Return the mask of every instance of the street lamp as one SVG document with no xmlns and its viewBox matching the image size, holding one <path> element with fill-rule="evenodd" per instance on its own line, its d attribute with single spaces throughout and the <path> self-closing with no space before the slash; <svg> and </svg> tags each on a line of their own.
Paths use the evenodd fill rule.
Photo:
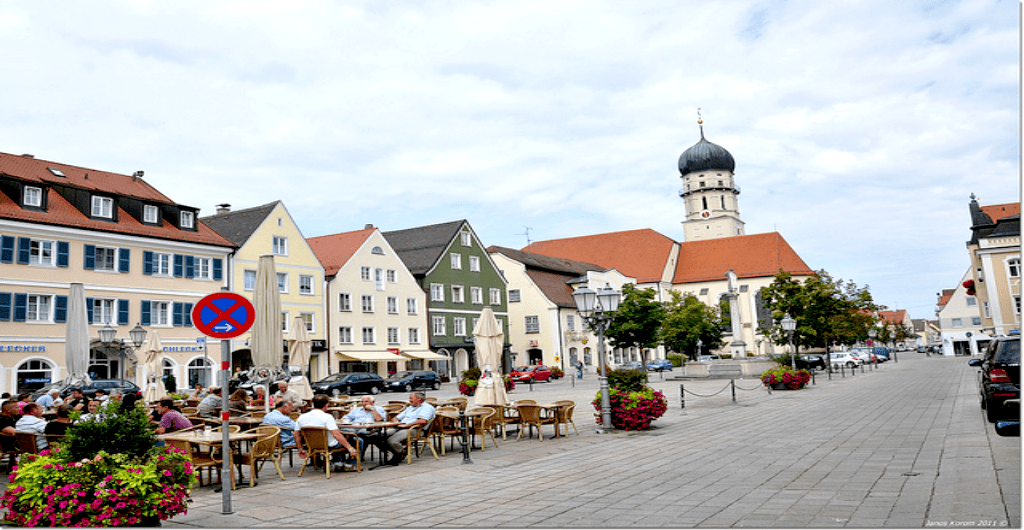
<svg viewBox="0 0 1024 530">
<path fill-rule="evenodd" d="M 606 433 L 612 429 L 610 398 L 606 372 L 606 359 L 604 335 L 615 315 L 620 301 L 621 294 L 606 283 L 605 287 L 595 291 L 586 287 L 579 288 L 573 292 L 573 297 L 580 315 L 590 328 L 598 334 L 599 383 L 601 395 L 602 430 Z"/>
<path fill-rule="evenodd" d="M 793 343 L 793 334 L 796 328 L 797 324 L 796 320 L 794 319 L 787 313 L 781 322 L 782 329 L 787 332 L 790 346 L 790 353 L 792 364 L 792 369 L 796 371 L 795 355 L 795 351 Z"/>
<path fill-rule="evenodd" d="M 129 333 L 130 339 L 133 346 L 126 346 L 122 340 L 118 346 L 119 354 L 121 358 L 119 365 L 120 379 L 124 381 L 124 372 L 127 354 L 132 353 L 141 346 L 145 341 L 147 333 L 138 323 Z M 99 339 L 105 348 L 109 348 L 115 341 L 116 330 L 111 327 L 109 323 L 98 331 Z"/>
</svg>

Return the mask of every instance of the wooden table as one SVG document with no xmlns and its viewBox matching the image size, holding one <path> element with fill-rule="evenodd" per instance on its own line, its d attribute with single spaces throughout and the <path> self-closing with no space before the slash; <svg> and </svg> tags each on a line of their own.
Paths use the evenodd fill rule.
<svg viewBox="0 0 1024 530">
<path fill-rule="evenodd" d="M 555 430 L 555 437 L 560 437 L 560 421 L 559 421 L 564 414 L 564 410 L 568 405 L 563 404 L 549 403 L 550 404 L 540 405 L 542 411 L 547 411 L 546 419 L 552 419 Z M 566 437 L 568 437 L 568 427 L 567 425 Z"/>
<path fill-rule="evenodd" d="M 264 422 L 262 418 L 247 417 L 241 416 L 233 416 L 228 419 L 230 425 L 238 425 L 242 427 L 243 431 L 258 426 Z M 205 418 L 208 420 L 212 419 L 215 423 L 223 423 L 220 418 Z"/>
<path fill-rule="evenodd" d="M 463 442 L 468 444 L 472 451 L 472 440 L 475 430 L 475 423 L 477 419 L 488 415 L 494 409 L 478 409 L 478 410 L 454 412 L 448 411 L 438 411 L 436 415 L 454 420 L 459 425 L 460 433 L 459 435 L 461 439 L 462 426 L 461 423 L 463 416 L 467 422 L 465 428 L 471 438 Z M 481 437 L 485 434 L 481 432 Z"/>
<path fill-rule="evenodd" d="M 384 422 L 360 423 L 346 423 L 338 422 L 337 425 L 341 431 L 351 434 L 358 435 L 358 430 L 364 429 L 370 432 L 377 431 L 369 436 L 380 435 L 384 435 L 388 427 L 397 427 L 402 422 L 394 421 L 382 421 Z M 381 452 L 378 459 L 379 465 L 384 465 L 384 456 Z"/>
<path fill-rule="evenodd" d="M 167 433 L 155 436 L 159 440 L 174 440 L 210 446 L 211 448 L 216 447 L 221 447 L 223 443 L 223 432 L 218 432 L 207 435 L 201 430 L 191 430 L 193 431 Z M 228 444 L 234 444 L 246 441 L 253 441 L 259 438 L 261 435 L 244 432 L 232 433 L 228 432 Z M 234 451 L 229 450 L 228 465 L 230 469 L 234 467 L 233 457 Z M 239 468 L 237 483 L 239 485 L 243 484 L 244 478 Z"/>
</svg>

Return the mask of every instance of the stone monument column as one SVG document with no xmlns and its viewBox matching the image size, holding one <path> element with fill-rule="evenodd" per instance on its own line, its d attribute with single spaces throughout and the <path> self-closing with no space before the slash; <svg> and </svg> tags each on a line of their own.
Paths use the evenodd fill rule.
<svg viewBox="0 0 1024 530">
<path fill-rule="evenodd" d="M 725 296 L 729 304 L 733 341 L 730 346 L 730 352 L 734 359 L 746 359 L 746 346 L 742 334 L 742 326 L 738 304 L 738 291 L 736 274 L 731 268 L 725 275 L 728 281 L 728 291 Z"/>
</svg>

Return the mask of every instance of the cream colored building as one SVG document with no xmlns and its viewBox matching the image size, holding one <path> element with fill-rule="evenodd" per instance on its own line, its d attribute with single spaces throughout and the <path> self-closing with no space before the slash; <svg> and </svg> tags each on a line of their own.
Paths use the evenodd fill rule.
<svg viewBox="0 0 1024 530">
<path fill-rule="evenodd" d="M 327 277 L 326 297 L 329 332 L 329 345 L 333 361 L 331 371 L 372 371 L 384 377 L 391 373 L 408 369 L 437 369 L 431 363 L 448 359 L 431 351 L 429 345 L 426 294 L 378 229 L 368 226 L 362 230 L 310 238 L 308 242 L 325 269 Z"/>
<path fill-rule="evenodd" d="M 325 282 L 324 269 L 281 200 L 264 205 L 240 210 L 231 210 L 228 204 L 219 205 L 217 214 L 202 219 L 206 224 L 238 246 L 230 273 L 230 291 L 253 299 L 257 268 L 260 256 L 267 255 L 273 256 L 281 303 L 282 359 L 287 353 L 287 340 L 293 331 L 295 317 L 302 317 L 313 345 L 309 365 L 302 367 L 308 374 L 311 381 L 319 380 L 327 372 L 326 324 L 324 308 Z M 245 334 L 232 340 L 232 367 L 250 368 L 252 364 L 250 347 L 251 334 Z"/>
<path fill-rule="evenodd" d="M 951 356 L 956 355 L 976 355 L 993 336 L 986 332 L 979 311 L 978 297 L 967 294 L 967 290 L 963 283 L 973 277 L 972 271 L 968 269 L 957 286 L 949 296 L 941 299 L 936 311 L 941 331 L 941 336 L 943 355 Z"/>
<path fill-rule="evenodd" d="M 996 336 L 1005 335 L 1015 330 L 1019 333 L 1021 321 L 1021 273 L 1020 202 L 980 207 L 973 195 L 970 207 L 972 218 L 972 238 L 968 243 L 971 260 L 971 277 L 974 281 L 979 303 L 979 313 L 986 333 Z"/>
<path fill-rule="evenodd" d="M 209 380 L 213 364 L 205 357 L 200 334 L 191 322 L 191 309 L 202 296 L 219 291 L 225 283 L 233 245 L 199 221 L 197 209 L 175 203 L 144 181 L 141 172 L 128 176 L 37 159 L 28 155 L 0 154 L 0 390 L 13 393 L 33 390 L 66 378 L 65 350 L 68 292 L 71 283 L 83 283 L 87 302 L 92 342 L 89 371 L 94 379 L 125 377 L 142 386 L 144 376 L 135 353 L 121 348 L 119 342 L 104 346 L 98 339 L 98 330 L 109 324 L 120 341 L 129 342 L 129 330 L 140 324 L 148 333 L 158 332 L 162 342 L 164 374 L 173 374 L 180 388 L 192 380 Z"/>
</svg>

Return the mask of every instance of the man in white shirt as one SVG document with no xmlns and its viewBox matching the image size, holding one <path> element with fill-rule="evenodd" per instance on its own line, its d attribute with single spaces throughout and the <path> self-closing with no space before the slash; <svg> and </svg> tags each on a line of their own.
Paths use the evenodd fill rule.
<svg viewBox="0 0 1024 530">
<path fill-rule="evenodd" d="M 346 439 L 339 429 L 333 416 L 324 410 L 329 402 L 328 396 L 321 394 L 314 396 L 312 403 L 314 409 L 299 416 L 296 422 L 301 432 L 301 427 L 325 427 L 328 432 L 328 447 L 344 446 L 351 457 L 356 457 L 357 451 Z M 332 458 L 335 472 L 345 469 L 341 465 L 342 453 L 335 453 Z M 309 447 L 308 443 L 303 439 L 303 446 Z M 347 466 L 351 470 L 355 466 Z"/>
<path fill-rule="evenodd" d="M 288 389 L 288 382 L 281 381 L 283 382 L 278 383 L 278 390 L 274 395 L 274 402 L 276 403 L 283 400 L 290 401 L 295 408 L 301 407 L 303 401 L 296 391 Z"/>
<path fill-rule="evenodd" d="M 29 432 L 37 435 L 36 440 L 37 446 L 40 451 L 47 448 L 48 444 L 45 435 L 45 427 L 47 423 L 42 417 L 43 411 L 42 406 L 37 403 L 28 403 L 23 410 L 24 415 L 17 422 L 15 428 L 18 431 Z"/>
</svg>

